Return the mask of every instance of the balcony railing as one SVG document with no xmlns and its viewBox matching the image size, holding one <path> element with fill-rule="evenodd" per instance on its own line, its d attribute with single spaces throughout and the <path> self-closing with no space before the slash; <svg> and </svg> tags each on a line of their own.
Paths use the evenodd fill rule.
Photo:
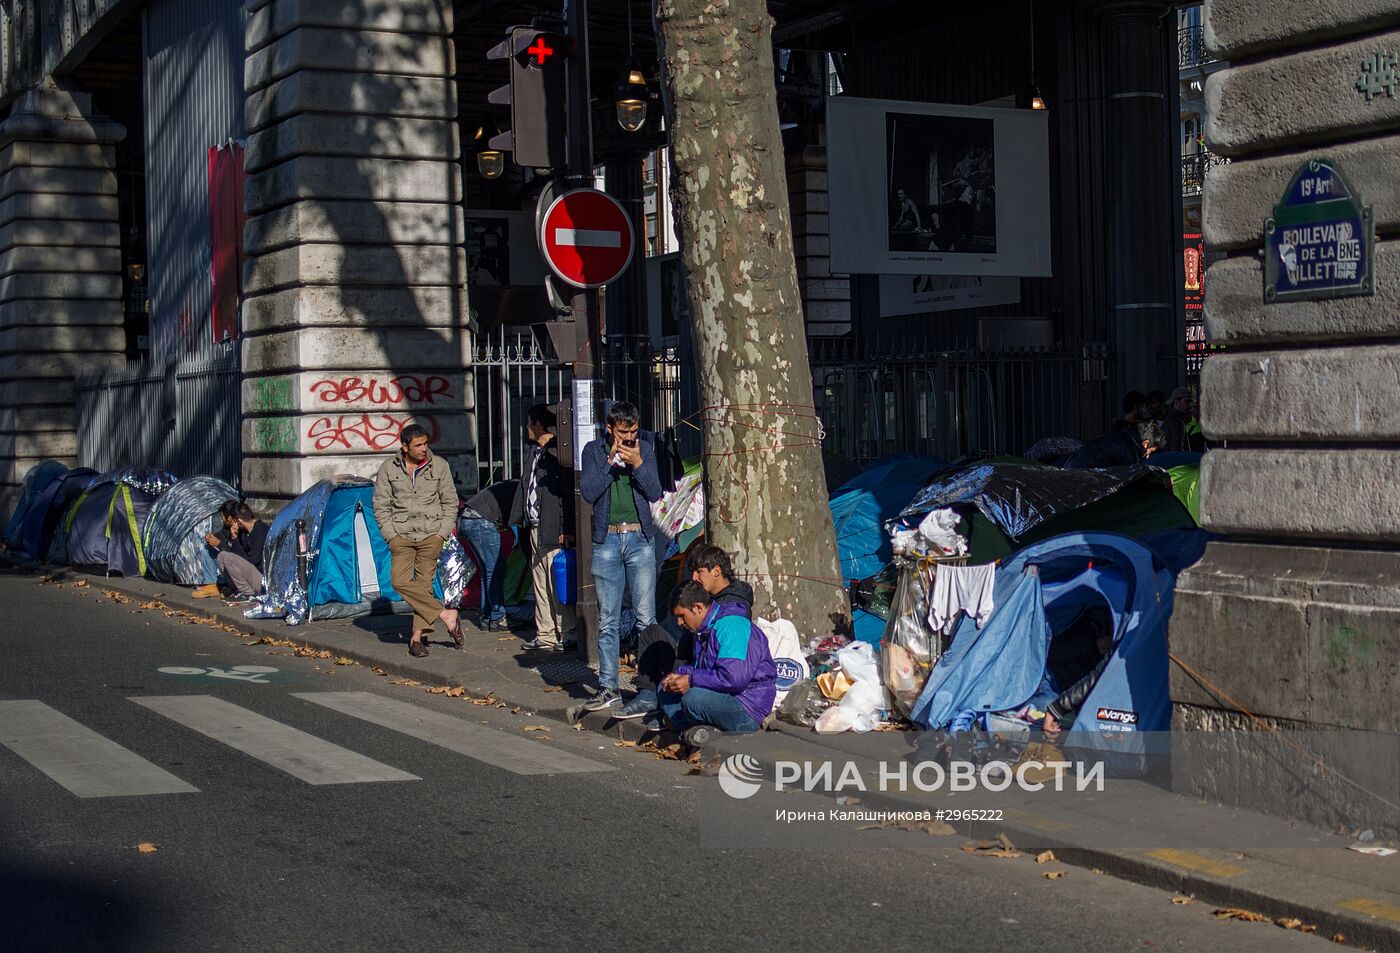
<svg viewBox="0 0 1400 953">
<path fill-rule="evenodd" d="M 1198 196 L 1202 193 L 1205 180 L 1210 168 L 1229 163 L 1230 159 L 1208 152 L 1202 152 L 1181 156 L 1181 190 L 1183 197 Z"/>
<path fill-rule="evenodd" d="M 1180 70 L 1186 70 L 1199 67 L 1213 60 L 1207 51 L 1204 38 L 1204 27 L 1199 25 L 1180 28 L 1178 35 L 1178 61 Z"/>
</svg>

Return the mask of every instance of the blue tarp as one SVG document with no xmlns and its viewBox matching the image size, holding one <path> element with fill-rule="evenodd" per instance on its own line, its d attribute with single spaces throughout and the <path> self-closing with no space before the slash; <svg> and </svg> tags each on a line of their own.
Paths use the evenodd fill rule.
<svg viewBox="0 0 1400 953">
<path fill-rule="evenodd" d="M 1050 686 L 1045 663 L 1054 634 L 1091 605 L 1106 605 L 1113 614 L 1115 643 L 1111 658 L 1065 739 L 1066 746 L 1142 754 L 1160 743 L 1132 741 L 1128 734 L 1169 731 L 1171 710 L 1167 682 L 1167 627 L 1174 591 L 1174 578 L 1163 562 L 1141 543 L 1113 533 L 1066 534 L 1031 546 L 1010 557 L 997 569 L 994 587 L 995 611 L 980 630 L 970 618 L 962 617 L 950 647 L 935 666 L 912 712 L 912 719 L 925 727 L 945 729 L 969 713 L 1015 710 L 1030 701 L 1046 704 L 1062 686 Z"/>
<path fill-rule="evenodd" d="M 204 540 L 205 534 L 222 529 L 222 521 L 215 518 L 223 501 L 241 499 L 232 486 L 214 477 L 199 476 L 181 480 L 162 495 L 156 502 L 145 525 L 144 538 L 149 573 L 155 580 L 193 586 L 213 583 L 217 580 L 218 570 L 213 553 Z"/>
<path fill-rule="evenodd" d="M 17 555 L 33 559 L 44 559 L 49 553 L 55 530 L 74 499 L 83 492 L 98 475 L 96 471 L 87 467 L 67 471 L 37 493 L 31 505 L 27 507 L 20 525 L 10 540 L 11 550 Z"/>
<path fill-rule="evenodd" d="M 908 454 L 902 454 L 877 460 L 871 467 L 838 489 L 832 496 L 830 501 L 843 580 L 862 579 L 873 575 L 890 562 L 892 554 L 885 524 L 897 517 L 912 497 L 928 483 L 929 479 L 947 465 L 935 458 Z"/>
</svg>

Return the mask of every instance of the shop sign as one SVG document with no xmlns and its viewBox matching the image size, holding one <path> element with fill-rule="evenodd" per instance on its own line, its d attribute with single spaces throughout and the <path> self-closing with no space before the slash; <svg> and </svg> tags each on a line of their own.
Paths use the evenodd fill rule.
<svg viewBox="0 0 1400 953">
<path fill-rule="evenodd" d="M 1373 294 L 1374 283 L 1373 265 L 1374 223 L 1371 206 L 1363 206 L 1336 166 L 1328 159 L 1312 159 L 1298 170 L 1265 226 L 1264 303 L 1321 299 Z"/>
</svg>

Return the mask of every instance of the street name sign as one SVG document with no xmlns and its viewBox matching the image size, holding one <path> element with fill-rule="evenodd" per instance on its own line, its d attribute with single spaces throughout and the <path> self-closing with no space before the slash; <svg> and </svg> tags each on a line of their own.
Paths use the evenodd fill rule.
<svg viewBox="0 0 1400 953">
<path fill-rule="evenodd" d="M 1374 225 L 1371 206 L 1364 206 L 1336 166 L 1326 158 L 1310 159 L 1294 176 L 1272 216 L 1265 223 L 1264 300 L 1267 304 L 1373 294 L 1374 285 L 1373 261 Z"/>
</svg>

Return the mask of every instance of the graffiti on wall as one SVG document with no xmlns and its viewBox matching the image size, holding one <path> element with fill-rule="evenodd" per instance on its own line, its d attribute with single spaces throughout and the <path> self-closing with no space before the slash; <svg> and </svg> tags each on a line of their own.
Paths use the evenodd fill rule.
<svg viewBox="0 0 1400 953">
<path fill-rule="evenodd" d="M 435 405 L 441 400 L 445 403 L 453 397 L 451 384 L 445 376 L 404 374 L 389 378 L 352 376 L 319 379 L 310 384 L 308 390 L 315 399 L 324 403 L 367 404 L 376 406 L 391 407 L 419 404 Z"/>
<path fill-rule="evenodd" d="M 305 433 L 313 451 L 383 451 L 397 446 L 402 428 L 410 423 L 417 422 L 427 430 L 430 441 L 436 441 L 440 434 L 439 424 L 435 418 L 416 418 L 410 415 L 362 413 L 311 418 Z"/>
</svg>

